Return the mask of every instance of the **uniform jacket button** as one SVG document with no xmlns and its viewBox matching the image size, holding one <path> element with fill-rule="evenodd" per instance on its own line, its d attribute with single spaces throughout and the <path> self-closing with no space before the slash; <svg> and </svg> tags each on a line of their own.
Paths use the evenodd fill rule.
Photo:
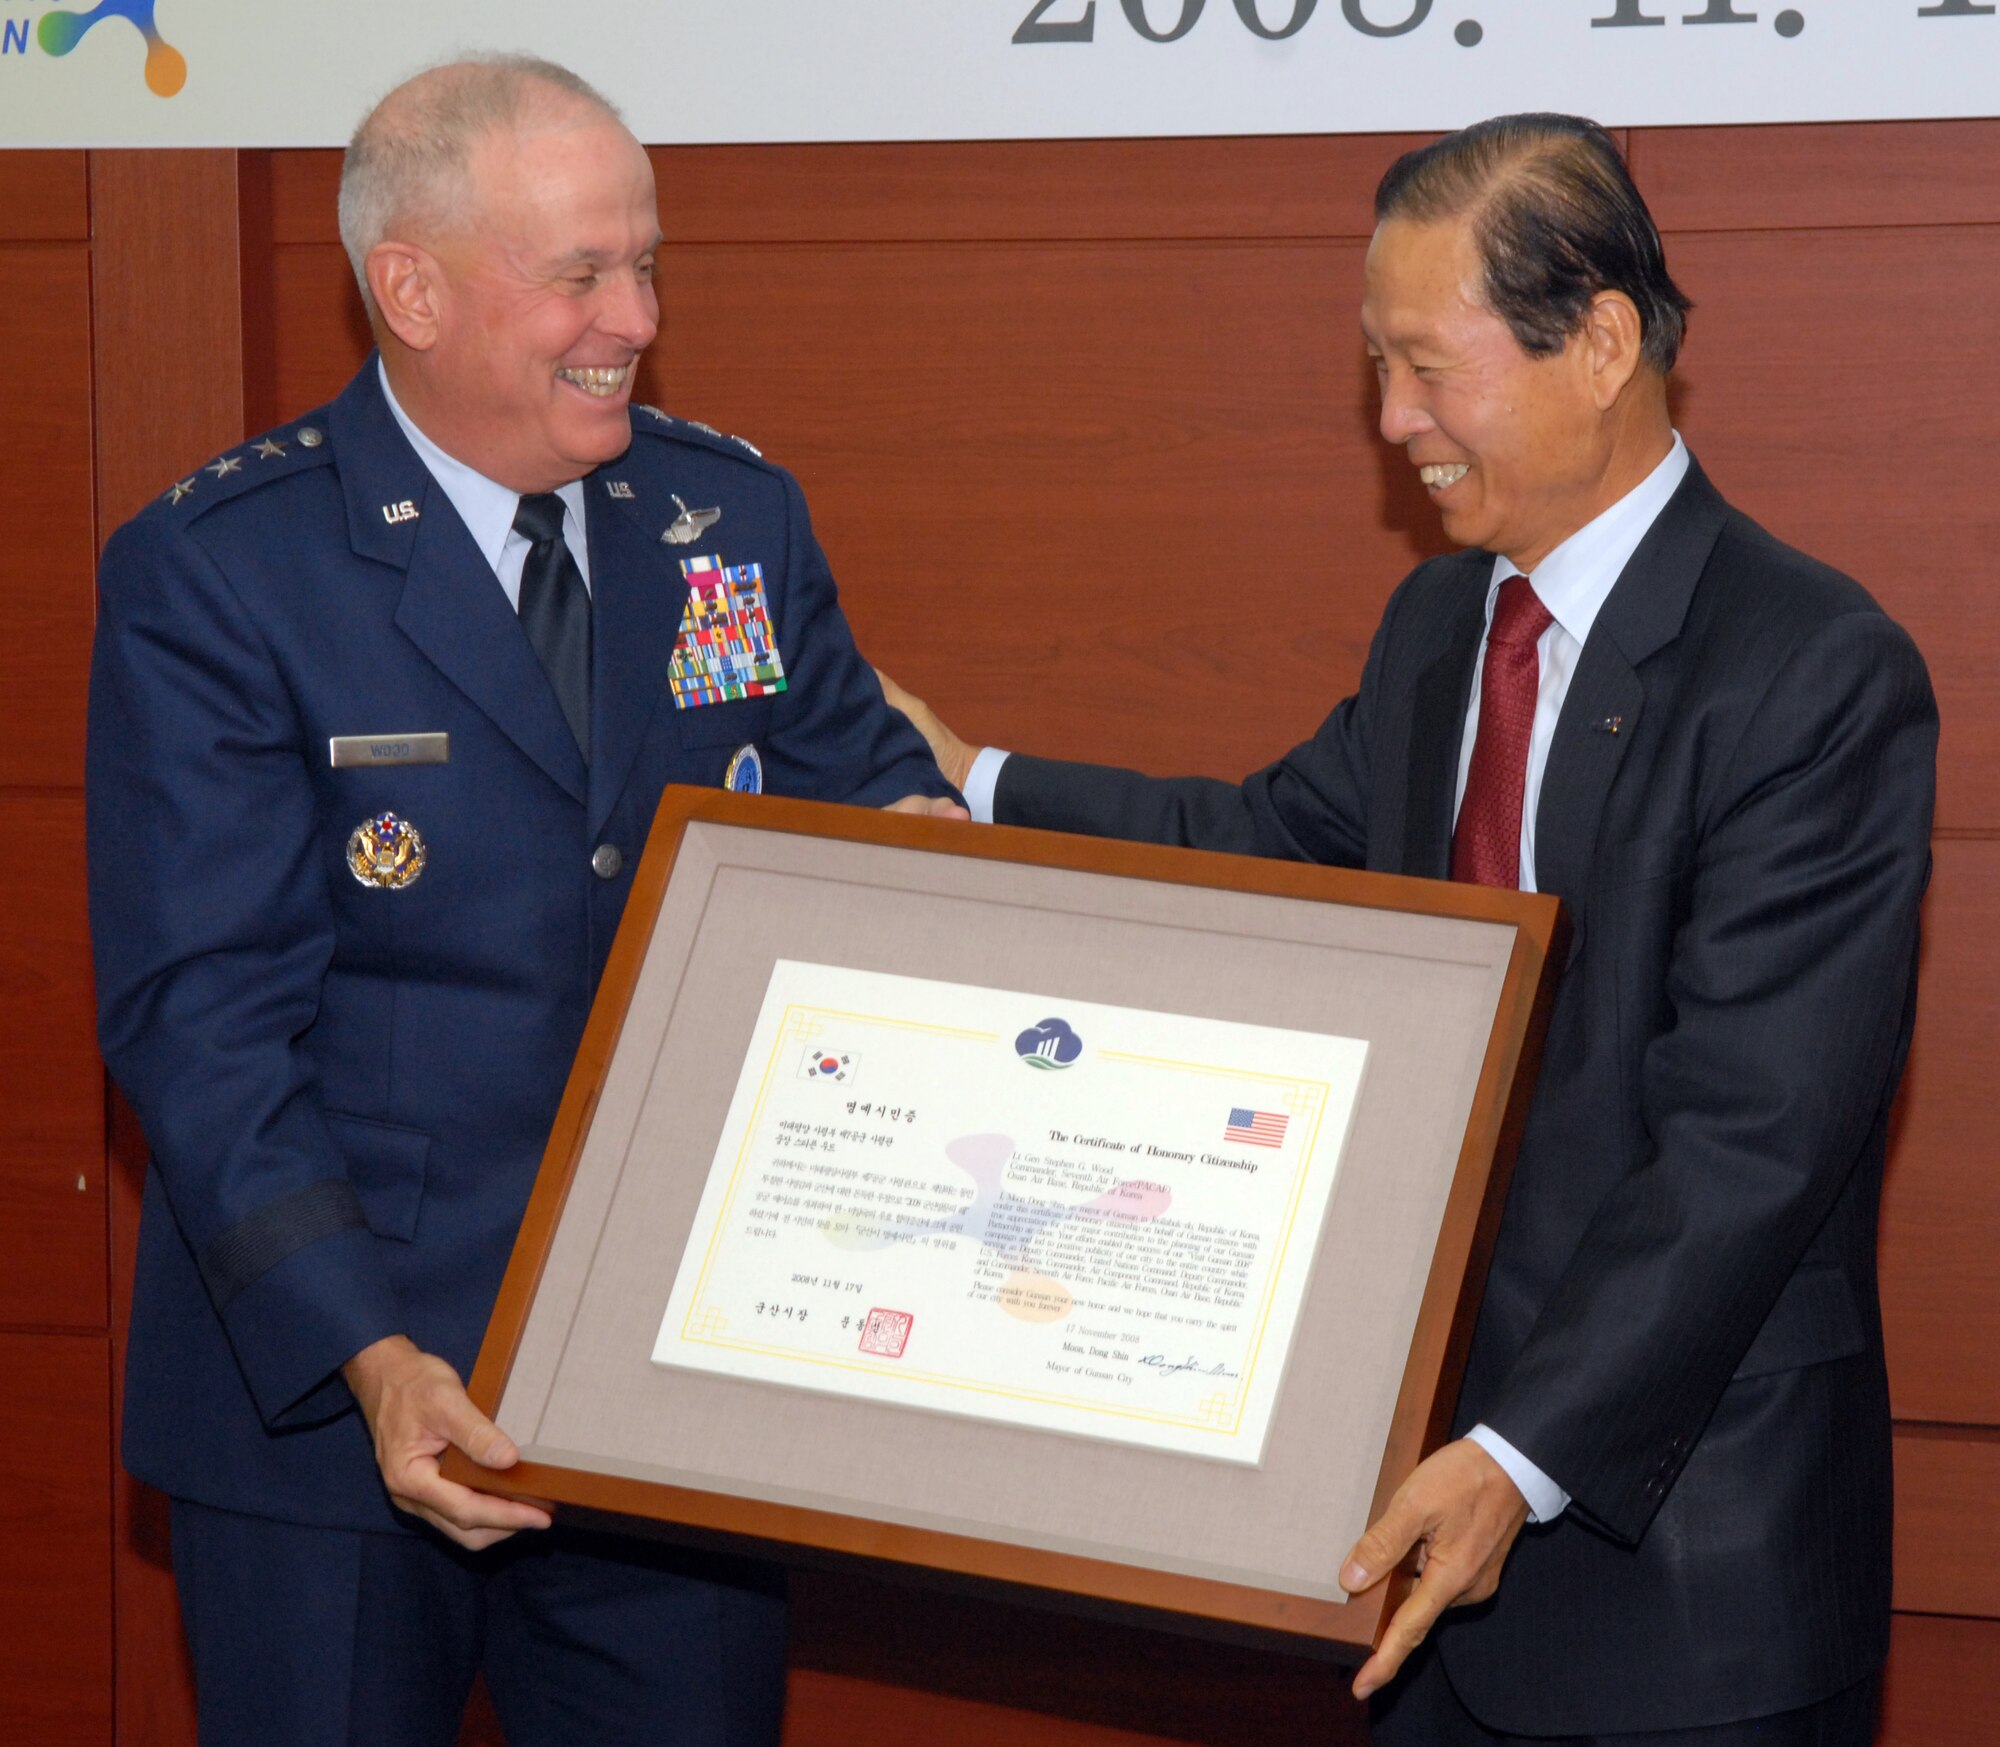
<svg viewBox="0 0 2000 1747">
<path fill-rule="evenodd" d="M 623 869 L 623 854 L 615 844 L 603 843 L 596 847 L 591 859 L 592 871 L 602 879 L 609 880 L 616 877 Z"/>
</svg>

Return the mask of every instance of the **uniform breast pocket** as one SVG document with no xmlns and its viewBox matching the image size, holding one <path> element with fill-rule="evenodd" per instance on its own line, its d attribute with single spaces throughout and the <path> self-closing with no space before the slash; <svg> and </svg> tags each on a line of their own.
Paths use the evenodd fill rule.
<svg viewBox="0 0 2000 1747">
<path fill-rule="evenodd" d="M 757 698 L 726 701 L 679 709 L 675 713 L 680 744 L 685 749 L 694 750 L 726 746 L 732 748 L 748 743 L 761 743 L 768 730 L 772 708 L 769 698 Z"/>
<path fill-rule="evenodd" d="M 430 1135 L 422 1130 L 329 1111 L 326 1118 L 371 1231 L 376 1235 L 408 1242 L 414 1237 L 426 1182 Z"/>
</svg>

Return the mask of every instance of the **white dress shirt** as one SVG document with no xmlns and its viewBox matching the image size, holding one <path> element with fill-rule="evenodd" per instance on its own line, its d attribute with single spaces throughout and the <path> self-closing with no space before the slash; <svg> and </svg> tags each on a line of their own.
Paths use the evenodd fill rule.
<svg viewBox="0 0 2000 1747">
<path fill-rule="evenodd" d="M 1532 587 L 1553 618 L 1538 641 L 1539 683 L 1530 739 L 1522 812 L 1520 862 L 1521 890 L 1536 891 L 1534 849 L 1535 815 L 1554 731 L 1580 654 L 1601 608 L 1632 555 L 1686 475 L 1691 459 L 1677 432 L 1669 453 L 1637 487 L 1550 552 L 1533 573 Z M 1569 1494 L 1490 1427 L 1480 1424 L 1468 1433 L 1507 1473 L 1528 1502 L 1531 1521 L 1550 1521 L 1567 1507 Z M 974 821 L 992 823 L 997 780 L 1008 753 L 988 746 L 978 753 L 962 790 Z M 1453 808 L 1454 820 L 1463 797 L 1477 733 L 1486 638 L 1482 634 L 1463 731 Z M 1485 621 L 1489 630 L 1501 582 L 1520 572 L 1508 558 L 1499 555 L 1494 561 L 1485 603 Z"/>
<path fill-rule="evenodd" d="M 1580 653 L 1598 614 L 1627 562 L 1687 473 L 1689 454 L 1676 432 L 1670 452 L 1642 483 L 1548 554 L 1531 577 L 1532 589 L 1553 618 L 1538 640 L 1539 682 L 1529 747 L 1522 811 L 1520 862 L 1520 889 L 1535 892 L 1534 830 L 1542 780 L 1555 729 Z M 1478 728 L 1486 641 L 1483 633 L 1468 702 L 1454 798 L 1454 821 L 1466 787 Z M 1496 556 L 1486 598 L 1485 622 L 1489 631 L 1501 583 L 1520 572 L 1508 558 Z"/>
<path fill-rule="evenodd" d="M 389 409 L 436 483 L 445 493 L 500 582 L 511 607 L 518 612 L 521 576 L 531 542 L 512 528 L 521 495 L 483 475 L 444 451 L 409 418 L 392 390 L 385 369 L 378 358 L 378 375 Z M 564 538 L 588 591 L 590 576 L 584 512 L 584 483 L 578 479 L 557 489 L 565 506 Z"/>
</svg>

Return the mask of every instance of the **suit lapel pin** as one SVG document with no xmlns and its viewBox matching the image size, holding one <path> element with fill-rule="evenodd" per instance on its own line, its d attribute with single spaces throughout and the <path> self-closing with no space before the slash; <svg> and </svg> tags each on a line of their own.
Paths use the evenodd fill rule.
<svg viewBox="0 0 2000 1747">
<path fill-rule="evenodd" d="M 1615 736 L 1621 732 L 1624 718 L 1620 715 L 1611 715 L 1592 722 L 1591 727 L 1593 732 L 1607 733 Z"/>
<path fill-rule="evenodd" d="M 691 510 L 678 494 L 670 494 L 680 513 L 664 532 L 661 538 L 664 543 L 679 545 L 692 544 L 722 518 L 721 507 Z"/>
</svg>

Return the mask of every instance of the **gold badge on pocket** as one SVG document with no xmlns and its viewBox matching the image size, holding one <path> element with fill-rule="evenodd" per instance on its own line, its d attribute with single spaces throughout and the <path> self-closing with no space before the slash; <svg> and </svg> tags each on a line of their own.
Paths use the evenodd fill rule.
<svg viewBox="0 0 2000 1747">
<path fill-rule="evenodd" d="M 427 861 L 427 845 L 415 826 L 390 811 L 363 821 L 351 834 L 346 847 L 347 864 L 357 881 L 386 890 L 400 890 L 412 884 L 422 873 Z"/>
</svg>

